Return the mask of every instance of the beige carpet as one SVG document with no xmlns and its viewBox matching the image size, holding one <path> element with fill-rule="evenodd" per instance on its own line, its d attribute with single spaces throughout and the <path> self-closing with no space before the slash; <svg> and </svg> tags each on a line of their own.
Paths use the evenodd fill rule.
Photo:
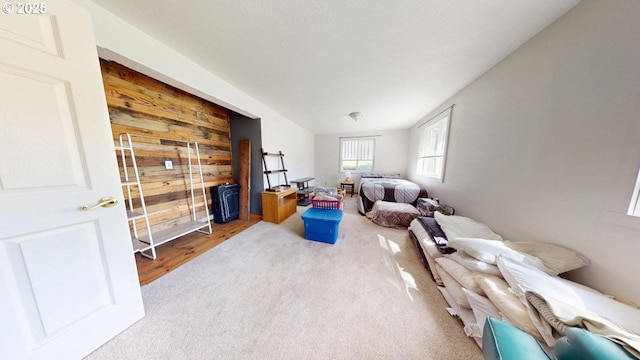
<svg viewBox="0 0 640 360">
<path fill-rule="evenodd" d="M 279 225 L 261 222 L 141 289 L 147 316 L 92 354 L 86 359 L 392 359 L 482 359 L 482 353 L 472 340 L 464 335 L 460 321 L 446 314 L 444 301 L 419 260 L 416 250 L 406 231 L 380 227 L 356 212 L 355 198 L 348 198 L 338 240 L 334 245 L 305 240 L 303 223 L 300 216 L 307 208 L 299 207 L 297 213 Z"/>
</svg>

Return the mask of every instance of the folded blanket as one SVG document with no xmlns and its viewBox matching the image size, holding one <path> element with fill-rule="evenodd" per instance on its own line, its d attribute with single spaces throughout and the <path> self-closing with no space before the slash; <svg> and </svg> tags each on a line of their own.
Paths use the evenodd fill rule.
<svg viewBox="0 0 640 360">
<path fill-rule="evenodd" d="M 504 277 L 514 292 L 526 306 L 530 317 L 549 346 L 554 346 L 557 338 L 563 334 L 567 326 L 577 326 L 606 337 L 622 345 L 631 353 L 640 359 L 640 310 L 617 301 L 595 290 L 559 277 L 549 275 L 535 268 L 511 259 L 499 257 L 497 263 Z"/>
<path fill-rule="evenodd" d="M 538 294 L 532 291 L 525 291 L 526 304 L 531 315 L 537 318 L 540 325 L 546 328 L 547 344 L 552 343 L 555 345 L 555 341 L 564 334 L 568 327 L 578 327 L 583 328 L 595 334 L 601 335 L 621 345 L 638 359 L 640 359 L 640 336 L 625 329 L 619 325 L 614 323 L 595 312 L 581 307 L 574 304 L 569 304 L 548 295 Z M 549 331 L 551 327 L 554 331 Z"/>
<path fill-rule="evenodd" d="M 448 246 L 448 241 L 446 236 L 440 226 L 434 218 L 428 217 L 419 217 L 417 218 L 422 226 L 434 241 L 439 251 L 444 254 L 448 254 L 452 253 L 457 250 Z"/>
<path fill-rule="evenodd" d="M 316 193 L 314 197 L 315 200 L 327 200 L 332 201 L 339 200 L 341 201 L 343 197 L 341 197 L 343 196 L 338 194 L 322 193 Z"/>
</svg>

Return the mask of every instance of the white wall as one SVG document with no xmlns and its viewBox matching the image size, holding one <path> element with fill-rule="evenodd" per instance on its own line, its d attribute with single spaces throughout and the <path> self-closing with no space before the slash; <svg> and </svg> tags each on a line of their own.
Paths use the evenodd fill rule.
<svg viewBox="0 0 640 360">
<path fill-rule="evenodd" d="M 639 220 L 625 215 L 634 185 L 640 158 L 640 2 L 629 0 L 604 1 L 583 0 L 580 4 L 425 118 L 430 118 L 454 102 L 447 167 L 443 184 L 414 174 L 418 142 L 416 127 L 412 128 L 408 165 L 411 169 L 410 178 L 426 186 L 432 195 L 455 207 L 459 214 L 478 219 L 488 224 L 507 239 L 558 243 L 578 250 L 591 259 L 590 267 L 570 273 L 569 277 L 608 293 L 620 295 L 640 304 L 640 287 L 636 278 L 640 270 L 640 227 L 634 227 Z M 617 220 L 630 221 L 631 227 L 616 224 Z"/>
<path fill-rule="evenodd" d="M 372 132 L 347 133 L 333 134 L 324 134 L 315 136 L 315 154 L 317 154 L 315 161 L 315 185 L 321 185 L 338 186 L 340 181 L 344 179 L 344 175 L 339 172 L 340 164 L 340 137 L 375 136 L 375 153 L 374 168 L 373 172 L 382 173 L 395 173 L 406 174 L 406 163 L 402 160 L 407 158 L 408 152 L 409 129 L 402 130 L 392 130 Z M 356 192 L 358 183 L 360 177 L 358 173 L 352 173 L 352 178 L 356 183 Z"/>
<path fill-rule="evenodd" d="M 264 104 L 246 94 L 167 46 L 146 34 L 89 0 L 72 0 L 86 9 L 92 14 L 95 35 L 101 57 L 118 62 L 128 67 L 252 118 L 262 118 L 262 144 L 266 151 L 273 152 L 281 150 L 285 153 L 290 179 L 307 176 L 313 172 L 314 149 L 313 144 L 313 134 L 281 115 Z"/>
</svg>

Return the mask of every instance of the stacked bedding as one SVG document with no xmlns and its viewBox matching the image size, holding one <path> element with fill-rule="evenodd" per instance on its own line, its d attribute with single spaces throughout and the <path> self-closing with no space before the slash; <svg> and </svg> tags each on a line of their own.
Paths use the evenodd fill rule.
<svg viewBox="0 0 640 360">
<path fill-rule="evenodd" d="M 589 260 L 574 250 L 548 243 L 506 241 L 487 226 L 471 219 L 459 216 L 447 216 L 436 212 L 433 219 L 421 217 L 410 222 L 409 231 L 415 238 L 433 278 L 449 305 L 448 312 L 459 316 L 465 325 L 466 334 L 474 338 L 480 347 L 484 321 L 489 315 L 509 323 L 529 333 L 551 348 L 568 326 L 578 326 L 607 337 L 623 345 L 634 354 L 640 355 L 640 310 L 636 307 L 619 302 L 597 291 L 559 277 L 559 274 L 588 265 Z"/>
</svg>

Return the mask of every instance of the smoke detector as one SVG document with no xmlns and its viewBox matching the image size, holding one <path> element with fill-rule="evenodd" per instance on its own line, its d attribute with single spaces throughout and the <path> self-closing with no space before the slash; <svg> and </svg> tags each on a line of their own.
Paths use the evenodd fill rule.
<svg viewBox="0 0 640 360">
<path fill-rule="evenodd" d="M 361 119 L 363 115 L 359 112 L 351 112 L 349 115 L 353 120 L 357 122 L 357 121 Z"/>
</svg>

